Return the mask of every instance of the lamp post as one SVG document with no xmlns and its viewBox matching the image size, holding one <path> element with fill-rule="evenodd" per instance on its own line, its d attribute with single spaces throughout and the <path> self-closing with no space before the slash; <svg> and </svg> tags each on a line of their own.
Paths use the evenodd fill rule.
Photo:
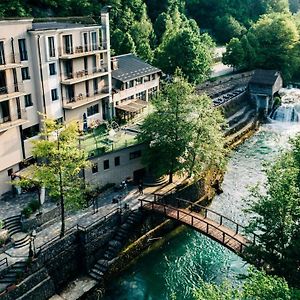
<svg viewBox="0 0 300 300">
<path fill-rule="evenodd" d="M 36 254 L 35 239 L 37 234 L 35 229 L 33 229 L 31 234 L 30 245 L 32 241 L 33 251 L 33 256 L 37 255 Z"/>
</svg>

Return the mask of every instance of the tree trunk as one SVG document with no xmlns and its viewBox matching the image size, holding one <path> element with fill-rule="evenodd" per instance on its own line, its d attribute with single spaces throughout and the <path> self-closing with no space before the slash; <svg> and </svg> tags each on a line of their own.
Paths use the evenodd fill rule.
<svg viewBox="0 0 300 300">
<path fill-rule="evenodd" d="M 171 170 L 169 173 L 169 184 L 172 183 L 173 183 L 173 173 Z"/>
</svg>

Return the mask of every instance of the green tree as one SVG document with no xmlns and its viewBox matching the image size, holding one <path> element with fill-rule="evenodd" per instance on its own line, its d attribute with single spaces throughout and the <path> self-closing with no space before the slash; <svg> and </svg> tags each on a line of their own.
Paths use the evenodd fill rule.
<svg viewBox="0 0 300 300">
<path fill-rule="evenodd" d="M 41 134 L 41 138 L 34 142 L 32 153 L 37 162 L 34 166 L 32 180 L 38 183 L 46 188 L 50 196 L 59 201 L 61 210 L 61 230 L 60 235 L 64 237 L 65 227 L 65 206 L 68 208 L 78 208 L 82 207 L 85 201 L 84 196 L 84 183 L 83 178 L 79 176 L 82 170 L 89 165 L 85 151 L 78 148 L 78 125 L 73 123 L 66 126 L 58 125 L 54 120 L 44 119 L 44 128 Z"/>
<path fill-rule="evenodd" d="M 281 71 L 286 80 L 290 79 L 299 66 L 299 36 L 295 20 L 291 15 L 280 13 L 272 13 L 261 17 L 249 30 L 245 37 L 241 38 L 241 44 L 239 47 L 237 40 L 235 40 L 227 46 L 228 53 L 224 55 L 226 56 L 225 62 L 238 68 L 243 64 L 235 56 L 240 57 L 241 47 L 243 48 L 244 56 L 244 67 L 247 69 L 256 68 L 275 69 Z"/>
<path fill-rule="evenodd" d="M 216 19 L 215 32 L 214 32 L 216 37 L 218 41 L 222 43 L 226 43 L 230 41 L 233 37 L 239 38 L 246 32 L 246 28 L 237 21 L 233 16 L 229 15 L 224 15 L 226 16 L 218 17 Z"/>
<path fill-rule="evenodd" d="M 240 41 L 236 38 L 233 38 L 226 47 L 226 51 L 223 55 L 222 60 L 224 64 L 232 66 L 238 69 L 242 69 L 244 67 L 245 61 L 245 53 Z"/>
<path fill-rule="evenodd" d="M 263 272 L 250 269 L 249 274 L 246 279 L 243 283 L 241 288 L 239 289 L 232 287 L 229 283 L 224 283 L 220 286 L 203 282 L 201 282 L 201 288 L 195 291 L 194 298 L 196 300 L 201 300 L 205 299 L 214 300 L 267 300 L 273 299 L 288 300 L 295 299 L 297 298 L 292 298 L 293 292 L 289 287 L 286 281 L 279 277 L 275 277 L 267 275 Z"/>
<path fill-rule="evenodd" d="M 300 259 L 300 255 L 298 250 L 300 245 L 300 232 L 299 228 L 300 216 L 300 190 L 299 186 L 300 174 L 300 135 L 292 143 L 292 150 L 283 152 L 273 165 L 268 167 L 266 171 L 267 178 L 267 182 L 265 186 L 266 193 L 261 192 L 257 187 L 252 189 L 248 212 L 252 215 L 252 219 L 248 227 L 248 232 L 258 234 L 259 238 L 256 244 L 248 247 L 249 259 L 258 263 L 260 262 L 270 266 L 274 273 L 285 277 L 289 283 L 298 284 L 300 277 L 299 265 Z"/>
<path fill-rule="evenodd" d="M 224 167 L 224 139 L 221 130 L 221 126 L 224 121 L 218 110 L 213 109 L 210 99 L 206 96 L 200 96 L 194 93 L 193 87 L 183 79 L 179 71 L 176 71 L 173 82 L 165 84 L 159 96 L 154 102 L 155 108 L 155 112 L 147 117 L 142 127 L 142 131 L 139 136 L 139 140 L 147 143 L 148 147 L 144 156 L 145 162 L 157 176 L 169 174 L 169 182 L 172 182 L 174 173 L 179 171 L 185 174 L 199 178 L 204 170 L 211 168 L 219 168 Z"/>
<path fill-rule="evenodd" d="M 199 83 L 207 79 L 210 75 L 213 62 L 213 54 L 214 44 L 211 38 L 207 34 L 200 35 L 199 33 L 195 33 L 188 28 L 180 30 L 177 34 L 173 35 L 157 49 L 156 58 L 157 65 L 167 74 L 174 74 L 176 68 L 180 68 L 189 81 L 192 82 Z"/>
</svg>

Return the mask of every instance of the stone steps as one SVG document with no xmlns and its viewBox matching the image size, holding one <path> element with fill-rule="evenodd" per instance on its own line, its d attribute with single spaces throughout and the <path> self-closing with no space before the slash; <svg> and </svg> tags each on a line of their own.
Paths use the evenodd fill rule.
<svg viewBox="0 0 300 300">
<path fill-rule="evenodd" d="M 106 251 L 105 251 L 102 259 L 98 260 L 94 266 L 89 273 L 92 278 L 99 281 L 103 278 L 109 267 L 109 263 L 115 259 L 122 248 L 126 243 L 129 235 L 132 230 L 132 227 L 141 221 L 142 217 L 142 213 L 139 211 L 135 211 L 129 215 L 125 222 L 120 227 L 115 235 L 114 239 L 109 242 Z"/>
</svg>

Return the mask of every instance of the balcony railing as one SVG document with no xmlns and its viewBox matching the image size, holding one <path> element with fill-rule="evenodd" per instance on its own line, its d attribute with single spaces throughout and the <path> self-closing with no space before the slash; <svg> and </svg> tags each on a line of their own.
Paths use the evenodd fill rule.
<svg viewBox="0 0 300 300">
<path fill-rule="evenodd" d="M 101 45 L 95 44 L 91 44 L 75 46 L 67 48 L 63 47 L 59 47 L 59 55 L 62 56 L 76 55 L 76 54 L 80 55 L 81 54 L 93 54 L 93 52 L 95 52 L 103 50 L 107 50 L 107 43 L 103 42 Z"/>
<path fill-rule="evenodd" d="M 23 124 L 27 122 L 27 115 L 26 110 L 22 109 L 19 113 L 15 114 L 11 114 L 11 115 L 3 117 L 0 117 L 0 132 L 6 130 Z"/>
<path fill-rule="evenodd" d="M 4 86 L 0 86 L 0 96 L 3 95 L 19 92 L 24 92 L 24 87 L 23 83 L 19 82 L 21 83 L 12 84 L 14 85 Z"/>
<path fill-rule="evenodd" d="M 21 62 L 22 63 L 20 58 L 20 54 L 16 52 L 17 53 L 10 53 L 6 55 L 5 55 L 4 59 L 0 59 L 0 69 L 15 67 L 17 67 L 21 66 Z M 18 64 L 17 65 L 17 66 L 14 65 Z"/>
<path fill-rule="evenodd" d="M 82 70 L 71 73 L 66 73 L 64 74 L 65 80 L 68 79 L 82 78 L 83 77 L 95 74 L 95 73 L 99 73 L 103 72 L 103 73 L 108 71 L 108 69 L 107 65 L 103 65 L 102 67 L 98 68 L 94 68 L 87 70 Z"/>
<path fill-rule="evenodd" d="M 93 93 L 81 94 L 81 92 L 78 96 L 70 98 L 64 97 L 63 96 L 64 107 L 69 109 L 73 109 L 92 102 L 99 100 L 104 97 L 109 93 L 109 87 L 107 86 L 105 86 L 98 90 L 95 90 Z"/>
</svg>

